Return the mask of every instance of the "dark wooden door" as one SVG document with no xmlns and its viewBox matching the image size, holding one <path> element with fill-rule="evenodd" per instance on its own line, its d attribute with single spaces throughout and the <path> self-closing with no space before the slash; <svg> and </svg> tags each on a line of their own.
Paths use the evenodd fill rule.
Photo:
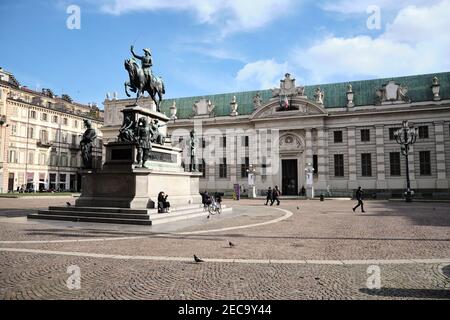
<svg viewBox="0 0 450 320">
<path fill-rule="evenodd" d="M 282 195 L 298 195 L 298 174 L 297 159 L 291 160 L 282 160 Z"/>
<path fill-rule="evenodd" d="M 9 173 L 8 180 L 8 191 L 15 191 L 13 190 L 14 186 L 14 173 Z"/>
</svg>

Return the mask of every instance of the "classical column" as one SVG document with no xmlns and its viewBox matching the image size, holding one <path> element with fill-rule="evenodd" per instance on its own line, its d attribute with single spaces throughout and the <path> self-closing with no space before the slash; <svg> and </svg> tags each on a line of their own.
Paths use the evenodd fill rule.
<svg viewBox="0 0 450 320">
<path fill-rule="evenodd" d="M 227 141 L 224 158 L 225 156 L 227 159 L 227 166 L 229 166 L 230 172 L 229 171 L 231 185 L 237 183 L 238 179 L 238 174 L 240 174 L 237 169 L 238 165 L 238 161 L 240 163 L 237 158 L 239 156 L 238 153 L 239 148 L 237 146 L 236 138 L 237 138 L 236 134 L 227 132 L 226 137 Z"/>
<path fill-rule="evenodd" d="M 348 189 L 351 190 L 358 188 L 357 175 L 356 150 L 356 140 L 355 136 L 356 132 L 355 127 L 348 127 L 347 133 L 348 137 L 348 166 L 349 174 Z"/>
<path fill-rule="evenodd" d="M 318 180 L 317 189 L 324 189 L 327 187 L 328 169 L 328 154 L 327 150 L 328 144 L 327 138 L 328 132 L 323 128 L 318 128 L 317 132 L 318 136 L 318 148 L 317 152 L 318 162 Z"/>
<path fill-rule="evenodd" d="M 437 177 L 436 188 L 441 189 L 448 189 L 448 181 L 446 178 L 446 170 L 444 144 L 444 123 L 440 121 L 435 123 L 435 131 L 436 151 Z"/>
<path fill-rule="evenodd" d="M 309 163 L 313 164 L 313 159 L 312 140 L 312 131 L 309 127 L 309 129 L 304 129 L 306 130 L 305 137 L 305 148 L 306 146 L 305 155 L 305 162 L 306 160 L 305 166 Z"/>
<path fill-rule="evenodd" d="M 384 125 L 378 125 L 375 127 L 376 149 L 376 157 L 377 179 L 377 189 L 386 189 L 387 187 L 385 170 L 385 166 L 384 135 Z"/>
<path fill-rule="evenodd" d="M 218 139 L 214 136 L 210 136 L 206 138 L 210 141 L 207 141 L 206 152 L 207 157 L 205 157 L 205 164 L 207 167 L 207 176 L 208 182 L 214 184 L 215 180 L 216 169 L 216 165 L 220 159 L 217 151 L 218 149 L 216 144 Z"/>
</svg>

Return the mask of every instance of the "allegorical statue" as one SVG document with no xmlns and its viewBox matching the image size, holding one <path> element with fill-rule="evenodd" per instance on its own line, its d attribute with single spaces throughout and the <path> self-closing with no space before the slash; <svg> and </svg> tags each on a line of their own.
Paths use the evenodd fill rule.
<svg viewBox="0 0 450 320">
<path fill-rule="evenodd" d="M 86 169 L 92 169 L 93 165 L 93 154 L 92 156 L 93 146 L 94 142 L 97 137 L 96 131 L 92 128 L 92 124 L 90 120 L 84 119 L 84 124 L 86 128 L 86 130 L 83 135 L 81 140 L 80 143 L 81 154 L 83 162 L 83 167 Z"/>
<path fill-rule="evenodd" d="M 161 125 L 159 124 L 157 119 L 156 119 L 151 122 L 151 128 L 154 134 L 153 139 L 152 141 L 158 144 L 163 145 L 164 145 L 165 141 L 165 135 L 163 135 L 163 133 L 159 131 L 159 128 L 166 126 L 166 124 Z"/>
<path fill-rule="evenodd" d="M 137 166 L 147 168 L 145 165 L 146 162 L 149 158 L 150 151 L 152 150 L 151 140 L 153 133 L 149 125 L 146 117 L 144 117 L 139 119 L 137 129 L 137 139 L 138 145 L 137 162 Z"/>
<path fill-rule="evenodd" d="M 191 130 L 190 135 L 189 145 L 190 149 L 190 172 L 195 172 L 197 171 L 196 158 L 197 140 L 196 142 L 195 134 L 194 130 Z"/>
<path fill-rule="evenodd" d="M 126 59 L 124 65 L 129 74 L 129 82 L 125 82 L 125 92 L 128 97 L 131 97 L 127 90 L 129 87 L 132 92 L 137 94 L 135 101 L 136 105 L 140 97 L 146 91 L 155 103 L 157 111 L 160 112 L 160 106 L 163 96 L 165 93 L 164 83 L 161 77 L 153 76 L 151 69 L 153 63 L 150 49 L 144 49 L 144 56 L 140 56 L 135 54 L 133 45 L 131 48 L 131 52 L 133 57 L 129 59 Z M 137 63 L 136 59 L 141 60 L 141 66 Z M 158 95 L 158 102 L 156 99 L 156 95 Z"/>
<path fill-rule="evenodd" d="M 136 128 L 134 119 L 133 119 L 131 114 L 126 114 L 128 115 L 124 115 L 124 119 L 122 127 L 119 130 L 118 140 L 124 142 L 136 142 Z"/>
</svg>

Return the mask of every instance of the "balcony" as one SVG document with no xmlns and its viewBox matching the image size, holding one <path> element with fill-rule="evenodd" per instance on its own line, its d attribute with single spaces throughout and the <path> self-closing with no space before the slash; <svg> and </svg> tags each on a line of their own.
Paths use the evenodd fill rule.
<svg viewBox="0 0 450 320">
<path fill-rule="evenodd" d="M 46 140 L 42 140 L 41 139 L 37 140 L 37 147 L 48 148 L 52 146 L 52 142 Z"/>
</svg>

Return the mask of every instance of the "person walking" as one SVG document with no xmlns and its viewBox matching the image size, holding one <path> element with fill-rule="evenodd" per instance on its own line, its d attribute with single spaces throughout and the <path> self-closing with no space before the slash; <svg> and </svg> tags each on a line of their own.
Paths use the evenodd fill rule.
<svg viewBox="0 0 450 320">
<path fill-rule="evenodd" d="M 358 204 L 354 207 L 353 208 L 353 213 L 360 205 L 361 207 L 361 211 L 362 213 L 366 212 L 364 210 L 363 204 L 364 205 L 362 200 L 363 196 L 363 192 L 361 187 L 358 187 L 357 191 L 356 192 L 356 198 L 358 202 Z"/>
<path fill-rule="evenodd" d="M 280 189 L 279 191 L 278 186 L 275 186 L 274 190 L 273 188 L 272 196 L 271 207 L 276 200 L 277 202 L 277 206 L 281 204 L 280 203 L 279 197 L 281 194 Z"/>
<path fill-rule="evenodd" d="M 268 205 L 269 201 L 272 202 L 272 189 L 270 186 L 267 191 L 266 201 L 265 205 Z"/>
</svg>

